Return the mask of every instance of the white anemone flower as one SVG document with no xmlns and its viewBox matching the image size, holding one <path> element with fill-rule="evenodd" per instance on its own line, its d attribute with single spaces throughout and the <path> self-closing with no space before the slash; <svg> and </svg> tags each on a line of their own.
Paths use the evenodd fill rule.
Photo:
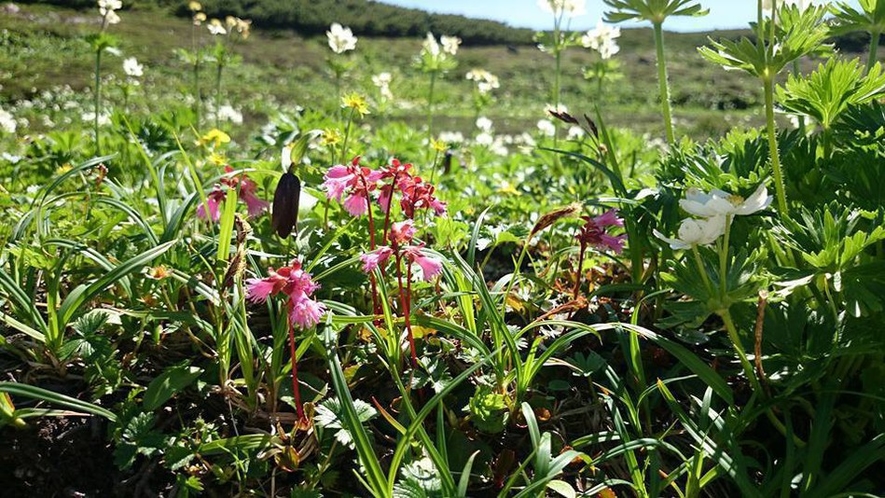
<svg viewBox="0 0 885 498">
<path fill-rule="evenodd" d="M 443 51 L 453 56 L 457 54 L 458 49 L 462 41 L 459 37 L 453 36 L 442 35 L 440 38 L 440 42 L 442 46 Z"/>
<path fill-rule="evenodd" d="M 13 115 L 4 109 L 0 108 L 0 130 L 1 130 L 9 134 L 14 134 L 17 129 L 17 123 Z"/>
<path fill-rule="evenodd" d="M 653 234 L 660 239 L 668 243 L 672 249 L 676 250 L 683 249 L 688 249 L 695 246 L 711 244 L 724 234 L 726 226 L 726 218 L 723 216 L 715 216 L 702 219 L 689 218 L 683 219 L 678 230 L 677 238 L 670 238 L 666 237 L 657 230 L 653 230 Z"/>
<path fill-rule="evenodd" d="M 340 23 L 333 23 L 327 33 L 329 47 L 337 54 L 340 54 L 350 50 L 354 50 L 358 39 L 353 34 L 352 29 L 343 27 Z"/>
<path fill-rule="evenodd" d="M 126 75 L 130 77 L 135 78 L 143 76 L 143 65 L 138 63 L 137 59 L 135 57 L 126 58 L 123 62 L 123 70 Z"/>
<path fill-rule="evenodd" d="M 476 126 L 480 131 L 485 132 L 491 132 L 493 125 L 493 121 L 486 117 L 482 116 L 476 120 Z"/>
<path fill-rule="evenodd" d="M 434 35 L 430 32 L 428 32 L 424 42 L 423 43 L 423 50 L 427 53 L 433 57 L 437 57 L 440 53 L 440 48 Z"/>
<path fill-rule="evenodd" d="M 721 190 L 715 189 L 708 194 L 693 187 L 686 192 L 686 198 L 679 201 L 680 208 L 693 215 L 707 218 L 717 216 L 749 215 L 766 208 L 771 204 L 773 197 L 768 195 L 767 189 L 764 184 L 759 186 L 755 192 L 746 199 L 740 196 L 727 193 Z"/>
<path fill-rule="evenodd" d="M 538 121 L 537 126 L 538 130 L 540 131 L 542 135 L 549 137 L 554 137 L 556 130 L 555 125 L 549 120 L 543 119 Z"/>
<path fill-rule="evenodd" d="M 227 32 L 221 21 L 217 19 L 212 19 L 206 27 L 213 36 L 222 35 L 226 35 Z"/>
</svg>

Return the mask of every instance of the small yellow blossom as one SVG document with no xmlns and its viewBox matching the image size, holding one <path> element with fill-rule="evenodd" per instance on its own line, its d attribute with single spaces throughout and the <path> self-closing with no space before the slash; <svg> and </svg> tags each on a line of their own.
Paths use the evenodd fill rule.
<svg viewBox="0 0 885 498">
<path fill-rule="evenodd" d="M 439 153 L 445 152 L 449 148 L 446 142 L 434 138 L 431 141 L 431 145 L 432 149 Z"/>
<path fill-rule="evenodd" d="M 56 173 L 58 175 L 64 174 L 72 169 L 72 165 L 70 163 L 66 163 L 57 168 Z"/>
<path fill-rule="evenodd" d="M 227 164 L 227 160 L 224 155 L 216 152 L 210 153 L 209 160 L 210 162 L 217 166 L 221 166 Z"/>
<path fill-rule="evenodd" d="M 235 17 L 231 16 L 226 16 L 225 20 L 225 24 L 229 31 L 237 26 L 237 20 Z"/>
<path fill-rule="evenodd" d="M 342 98 L 342 107 L 352 109 L 358 113 L 362 117 L 370 113 L 367 100 L 362 96 L 356 93 L 352 93 L 343 97 Z"/>
<path fill-rule="evenodd" d="M 327 128 L 323 130 L 321 139 L 320 140 L 320 144 L 324 146 L 333 146 L 337 145 L 341 142 L 343 138 L 340 132 L 336 129 Z"/>
<path fill-rule="evenodd" d="M 214 148 L 218 147 L 223 143 L 229 143 L 231 140 L 230 136 L 222 131 L 214 128 L 201 137 L 195 144 L 199 146 L 204 146 L 212 143 Z"/>
<path fill-rule="evenodd" d="M 248 19 L 246 20 L 237 18 L 236 30 L 241 36 L 243 40 L 247 39 L 249 36 L 251 31 L 251 27 L 252 21 Z"/>
<path fill-rule="evenodd" d="M 193 17 L 193 24 L 196 26 L 200 26 L 207 18 L 206 14 L 202 12 L 197 12 Z"/>
<path fill-rule="evenodd" d="M 188 7 L 191 12 L 197 12 L 202 10 L 202 6 L 199 2 L 195 1 L 191 1 L 190 3 L 189 1 Z"/>
<path fill-rule="evenodd" d="M 157 280 L 161 280 L 169 277 L 172 273 L 169 268 L 163 265 L 160 265 L 155 267 L 150 268 L 147 272 L 147 276 L 152 279 Z"/>
</svg>

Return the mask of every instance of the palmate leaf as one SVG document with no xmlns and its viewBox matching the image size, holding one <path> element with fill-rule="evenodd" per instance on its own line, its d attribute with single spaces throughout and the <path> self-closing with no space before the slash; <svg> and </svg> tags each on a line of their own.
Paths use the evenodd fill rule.
<svg viewBox="0 0 885 498">
<path fill-rule="evenodd" d="M 692 0 L 604 0 L 604 4 L 616 10 L 613 12 L 609 11 L 604 14 L 606 22 L 618 23 L 630 20 L 643 20 L 652 22 L 661 23 L 669 16 L 687 16 L 698 17 L 709 14 L 709 9 L 703 9 L 701 5 Z"/>
<path fill-rule="evenodd" d="M 322 402 L 316 409 L 316 416 L 315 420 L 316 424 L 325 429 L 338 429 L 335 433 L 335 438 L 341 443 L 351 448 L 354 448 L 354 443 L 350 433 L 346 427 L 342 422 L 343 416 L 343 408 L 338 398 L 331 398 Z M 356 414 L 362 424 L 377 416 L 377 411 L 368 403 L 359 399 L 355 399 L 353 404 Z"/>
<path fill-rule="evenodd" d="M 885 3 L 880 0 L 859 0 L 860 10 L 856 9 L 851 3 L 842 1 L 836 3 L 829 11 L 834 14 L 836 21 L 831 29 L 834 35 L 841 35 L 858 31 L 881 32 L 885 32 Z"/>
<path fill-rule="evenodd" d="M 753 41 L 744 36 L 739 41 L 723 40 L 716 41 L 710 38 L 710 45 L 698 49 L 703 57 L 728 69 L 741 69 L 757 77 L 769 80 L 791 62 L 820 49 L 829 34 L 827 25 L 823 18 L 827 10 L 824 6 L 811 7 L 802 12 L 796 6 L 783 6 L 777 11 L 775 30 L 775 42 L 771 44 L 758 39 Z M 762 32 L 769 33 L 772 28 L 770 19 L 765 19 L 761 27 Z"/>
<path fill-rule="evenodd" d="M 821 64 L 810 76 L 806 77 L 790 75 L 785 87 L 777 87 L 778 101 L 789 111 L 811 117 L 825 130 L 829 130 L 842 114 L 852 105 L 865 104 L 881 97 L 885 92 L 885 75 L 880 64 L 874 65 L 865 77 L 863 68 L 858 59 L 847 61 L 831 58 L 825 64 Z"/>
</svg>

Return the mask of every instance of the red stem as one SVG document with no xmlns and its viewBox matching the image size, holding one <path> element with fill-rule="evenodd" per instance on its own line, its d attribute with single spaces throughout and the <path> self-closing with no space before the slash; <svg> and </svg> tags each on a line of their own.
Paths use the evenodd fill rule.
<svg viewBox="0 0 885 498">
<path fill-rule="evenodd" d="M 302 404 L 298 379 L 297 374 L 297 356 L 295 343 L 294 328 L 290 316 L 287 316 L 290 349 L 291 359 L 292 387 L 296 408 L 297 417 L 300 423 L 305 420 L 305 416 Z M 289 314 L 291 315 L 291 309 Z"/>
<path fill-rule="evenodd" d="M 573 292 L 573 298 L 576 299 L 579 297 L 581 280 L 582 278 L 582 267 L 585 253 L 586 245 L 583 241 L 580 244 L 579 258 L 575 273 L 575 284 Z"/>
</svg>

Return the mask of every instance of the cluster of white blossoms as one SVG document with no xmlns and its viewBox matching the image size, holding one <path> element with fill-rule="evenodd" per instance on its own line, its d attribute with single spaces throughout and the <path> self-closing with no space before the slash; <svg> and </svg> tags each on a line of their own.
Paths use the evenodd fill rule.
<svg viewBox="0 0 885 498">
<path fill-rule="evenodd" d="M 116 11 L 122 8 L 122 4 L 121 0 L 98 0 L 98 4 L 99 12 L 102 17 L 104 25 L 118 24 L 121 19 L 116 13 Z"/>
<path fill-rule="evenodd" d="M 429 31 L 422 46 L 422 52 L 426 53 L 435 58 L 439 57 L 443 54 L 456 55 L 462 40 L 455 36 L 442 35 L 438 43 L 434 35 Z"/>
<path fill-rule="evenodd" d="M 669 244 L 673 250 L 687 249 L 700 245 L 710 245 L 725 233 L 727 227 L 735 215 L 750 215 L 768 207 L 772 201 L 773 197 L 768 195 L 767 189 L 763 183 L 748 199 L 716 189 L 712 190 L 709 194 L 694 188 L 687 190 L 685 199 L 679 201 L 680 207 L 688 213 L 699 218 L 686 218 L 682 220 L 676 238 L 667 238 L 657 230 L 653 231 L 654 235 Z"/>
<path fill-rule="evenodd" d="M 477 89 L 480 94 L 487 94 L 493 90 L 500 87 L 499 79 L 495 75 L 484 69 L 473 69 L 467 72 L 465 77 L 467 80 L 474 81 L 477 85 Z"/>
<path fill-rule="evenodd" d="M 17 129 L 17 124 L 15 119 L 13 115 L 4 109 L 0 108 L 0 130 L 5 132 L 11 134 L 15 133 Z"/>
<path fill-rule="evenodd" d="M 587 33 L 581 37 L 581 43 L 585 48 L 589 48 L 598 52 L 603 60 L 607 60 L 619 52 L 620 48 L 616 41 L 621 35 L 621 31 L 619 27 L 614 27 L 606 24 L 599 20 L 595 29 L 587 31 Z"/>
<path fill-rule="evenodd" d="M 570 17 L 577 17 L 585 14 L 586 10 L 585 5 L 586 4 L 585 0 L 538 0 L 538 4 L 541 9 L 552 14 L 557 17 L 564 14 Z"/>
<path fill-rule="evenodd" d="M 355 50 L 358 38 L 354 36 L 352 31 L 348 26 L 347 28 L 338 23 L 333 23 L 327 33 L 329 47 L 337 54 L 341 54 L 347 51 Z"/>
<path fill-rule="evenodd" d="M 389 100 L 393 99 L 393 95 L 390 89 L 390 85 L 392 81 L 392 77 L 391 73 L 387 72 L 383 72 L 372 76 L 372 81 L 375 86 L 379 89 L 381 95 L 385 100 Z"/>
</svg>

